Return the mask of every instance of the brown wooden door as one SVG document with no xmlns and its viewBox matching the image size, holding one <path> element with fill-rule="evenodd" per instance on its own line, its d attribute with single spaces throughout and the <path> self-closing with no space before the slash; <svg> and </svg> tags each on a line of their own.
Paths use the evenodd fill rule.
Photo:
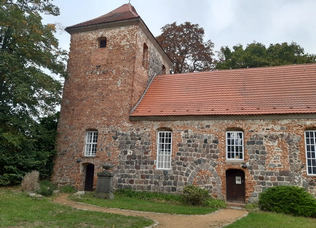
<svg viewBox="0 0 316 228">
<path fill-rule="evenodd" d="M 85 183 L 85 187 L 84 190 L 87 191 L 91 191 L 93 190 L 93 186 L 94 170 L 94 165 L 92 164 L 87 164 L 86 167 Z"/>
<path fill-rule="evenodd" d="M 226 191 L 227 201 L 234 202 L 245 202 L 245 176 L 243 171 L 241 170 L 232 169 L 226 171 Z"/>
</svg>

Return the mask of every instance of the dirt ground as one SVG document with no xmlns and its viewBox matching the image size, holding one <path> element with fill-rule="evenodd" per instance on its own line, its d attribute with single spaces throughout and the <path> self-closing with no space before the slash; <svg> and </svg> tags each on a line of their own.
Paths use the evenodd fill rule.
<svg viewBox="0 0 316 228">
<path fill-rule="evenodd" d="M 221 209 L 213 213 L 208 214 L 204 215 L 179 215 L 160 213 L 125 210 L 113 208 L 105 208 L 101 207 L 73 201 L 69 200 L 67 194 L 61 194 L 53 200 L 55 202 L 61 204 L 70 206 L 77 209 L 95 211 L 124 215 L 133 216 L 139 216 L 148 218 L 155 221 L 155 224 L 151 227 L 164 228 L 217 228 L 232 223 L 238 219 L 247 215 L 247 210 L 227 209 Z"/>
</svg>

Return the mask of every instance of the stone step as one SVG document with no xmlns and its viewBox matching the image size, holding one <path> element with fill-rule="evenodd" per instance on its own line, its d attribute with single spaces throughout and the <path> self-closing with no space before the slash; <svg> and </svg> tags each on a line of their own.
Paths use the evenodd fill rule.
<svg viewBox="0 0 316 228">
<path fill-rule="evenodd" d="M 245 203 L 235 202 L 226 202 L 227 206 L 227 208 L 236 209 L 241 209 L 239 210 L 244 209 L 245 209 Z"/>
</svg>

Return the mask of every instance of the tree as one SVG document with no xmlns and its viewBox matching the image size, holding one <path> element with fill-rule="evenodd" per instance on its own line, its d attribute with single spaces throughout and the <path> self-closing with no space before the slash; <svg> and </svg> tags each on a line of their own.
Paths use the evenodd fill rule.
<svg viewBox="0 0 316 228">
<path fill-rule="evenodd" d="M 57 127 L 58 113 L 41 118 L 39 122 L 34 121 L 32 125 L 28 127 L 29 132 L 27 137 L 20 137 L 19 146 L 15 146 L 6 142 L 2 136 L 0 139 L 0 185 L 8 185 L 19 184 L 25 173 L 35 170 L 39 171 L 41 179 L 48 179 L 52 173 L 54 157 L 56 153 L 55 148 L 55 142 L 57 131 Z"/>
<path fill-rule="evenodd" d="M 175 21 L 173 24 L 168 24 L 161 28 L 162 34 L 157 37 L 158 41 L 164 50 L 174 63 L 174 73 L 190 72 L 211 70 L 213 67 L 213 50 L 214 44 L 209 40 L 204 43 L 204 29 L 197 24 L 191 24 L 190 22 L 186 22 L 183 24 L 177 25 Z"/>
<path fill-rule="evenodd" d="M 278 44 L 270 44 L 268 48 L 264 45 L 260 43 L 254 42 L 247 45 L 245 50 L 242 45 L 237 45 L 233 46 L 232 51 L 228 46 L 220 48 L 219 56 L 219 60 L 216 65 L 216 69 L 226 69 L 247 68 L 269 66 L 275 66 L 293 64 L 311 63 L 316 62 L 316 56 L 305 53 L 303 48 L 294 42 L 290 44 L 286 43 Z"/>
<path fill-rule="evenodd" d="M 41 117 L 56 111 L 55 107 L 60 103 L 61 93 L 61 83 L 55 78 L 59 76 L 65 76 L 64 58 L 66 53 L 59 48 L 57 39 L 54 36 L 55 26 L 51 24 L 43 25 L 41 14 L 59 15 L 59 9 L 51 3 L 53 0 L 0 0 L 0 114 L 0 145 L 1 149 L 0 168 L 0 173 L 1 177 L 7 176 L 0 181 L 0 185 L 17 183 L 23 175 L 35 166 L 40 161 L 36 160 L 38 156 L 35 145 L 35 141 L 32 134 L 34 126 L 36 126 Z M 12 161 L 16 162 L 16 166 L 8 166 Z M 52 72 L 56 77 L 50 76 L 48 72 Z"/>
</svg>

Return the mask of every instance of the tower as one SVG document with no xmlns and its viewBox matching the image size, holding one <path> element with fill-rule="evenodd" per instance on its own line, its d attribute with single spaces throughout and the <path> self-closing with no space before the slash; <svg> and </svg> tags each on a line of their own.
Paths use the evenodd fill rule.
<svg viewBox="0 0 316 228">
<path fill-rule="evenodd" d="M 107 161 L 117 164 L 119 157 L 119 152 L 113 149 L 111 131 L 118 129 L 126 129 L 134 125 L 129 120 L 129 113 L 144 92 L 148 84 L 155 75 L 170 71 L 171 62 L 134 8 L 131 4 L 125 4 L 109 13 L 97 18 L 66 28 L 67 32 L 71 34 L 71 41 L 68 65 L 68 76 L 65 81 L 61 111 L 58 128 L 57 147 L 57 153 L 54 170 L 53 181 L 61 185 L 71 184 L 79 189 L 92 188 L 95 181 L 97 171 L 101 169 L 103 163 Z"/>
</svg>

